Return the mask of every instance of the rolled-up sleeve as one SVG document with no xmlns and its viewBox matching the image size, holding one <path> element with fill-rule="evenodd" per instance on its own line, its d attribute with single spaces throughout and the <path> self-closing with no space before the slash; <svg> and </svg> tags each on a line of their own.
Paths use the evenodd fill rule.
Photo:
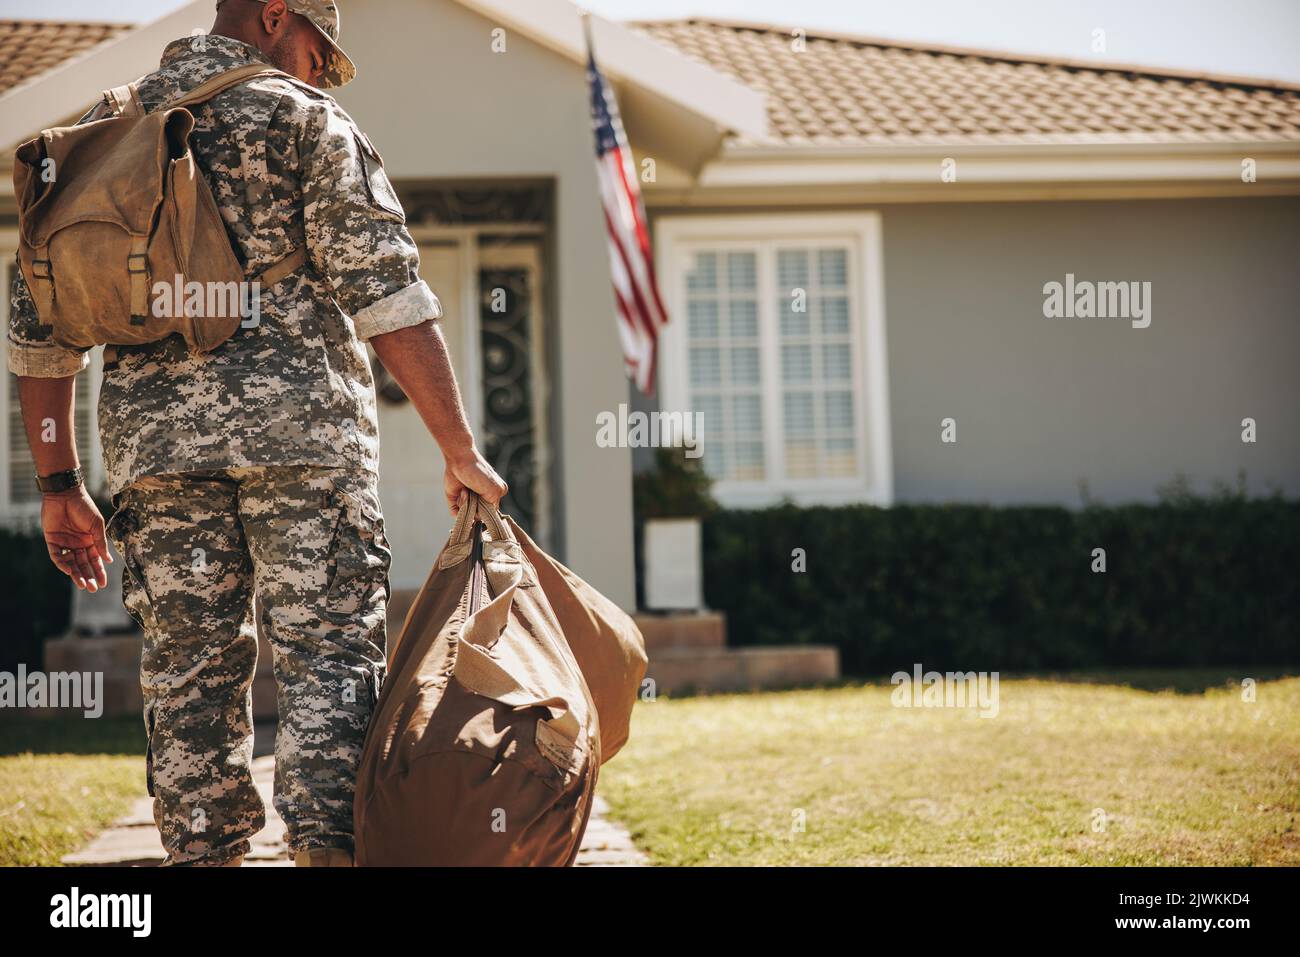
<svg viewBox="0 0 1300 957">
<path fill-rule="evenodd" d="M 370 142 L 335 102 L 324 99 L 314 102 L 302 121 L 298 144 L 305 232 L 309 257 L 317 273 L 330 279 L 341 309 L 352 316 L 358 338 L 362 340 L 442 317 L 442 309 L 434 292 L 419 277 L 419 252 L 406 226 L 404 213 L 378 156 Z"/>
<path fill-rule="evenodd" d="M 439 300 L 426 283 L 420 280 L 362 309 L 353 316 L 358 337 L 362 340 L 434 319 L 441 318 L 442 310 Z"/>
<path fill-rule="evenodd" d="M 9 318 L 7 336 L 7 365 L 10 372 L 18 376 L 40 378 L 61 378 L 77 374 L 89 364 L 89 352 L 66 349 L 54 341 L 52 327 L 42 324 L 22 271 L 15 262 L 14 277 L 11 288 Z"/>
</svg>

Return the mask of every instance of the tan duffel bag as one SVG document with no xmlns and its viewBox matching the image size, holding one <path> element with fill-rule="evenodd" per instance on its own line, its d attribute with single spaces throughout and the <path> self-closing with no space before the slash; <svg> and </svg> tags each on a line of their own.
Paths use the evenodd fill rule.
<svg viewBox="0 0 1300 957">
<path fill-rule="evenodd" d="M 554 612 L 563 634 L 585 678 L 600 719 L 602 763 L 608 762 L 625 744 L 629 735 L 631 715 L 648 665 L 644 639 L 632 617 L 572 571 L 542 551 L 509 516 L 503 516 L 537 574 L 537 579 Z"/>
<path fill-rule="evenodd" d="M 369 729 L 358 773 L 354 810 L 356 863 L 361 866 L 564 866 L 574 862 L 589 817 L 601 759 L 601 731 L 595 703 L 533 568 L 514 533 L 494 509 L 471 495 L 413 606 L 392 653 L 387 676 Z"/>
<path fill-rule="evenodd" d="M 274 76 L 302 86 L 295 78 L 262 64 L 249 64 L 222 73 L 150 114 L 144 111 L 133 84 L 104 92 L 117 115 L 71 127 L 48 129 L 17 148 L 13 164 L 14 192 L 19 221 L 18 260 L 42 323 L 51 326 L 54 341 L 69 349 L 142 344 L 181 334 L 193 352 L 209 352 L 232 336 L 243 320 L 242 309 L 252 301 L 239 284 L 259 283 L 261 292 L 307 263 L 306 249 L 298 248 L 257 276 L 246 277 L 209 187 L 188 144 L 195 120 L 189 109 L 253 77 Z M 190 289 L 202 289 L 203 313 L 175 309 L 176 300 L 186 306 Z M 158 281 L 181 292 L 155 296 Z"/>
</svg>

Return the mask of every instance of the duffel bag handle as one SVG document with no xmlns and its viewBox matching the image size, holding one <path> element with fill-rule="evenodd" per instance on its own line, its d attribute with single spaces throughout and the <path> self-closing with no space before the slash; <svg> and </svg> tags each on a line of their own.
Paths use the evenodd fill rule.
<svg viewBox="0 0 1300 957">
<path fill-rule="evenodd" d="M 451 536 L 451 543 L 458 544 L 470 541 L 475 520 L 482 521 L 493 540 L 502 541 L 516 541 L 515 537 L 503 520 L 497 507 L 483 500 L 477 493 L 467 490 L 467 501 L 458 512 Z"/>
</svg>

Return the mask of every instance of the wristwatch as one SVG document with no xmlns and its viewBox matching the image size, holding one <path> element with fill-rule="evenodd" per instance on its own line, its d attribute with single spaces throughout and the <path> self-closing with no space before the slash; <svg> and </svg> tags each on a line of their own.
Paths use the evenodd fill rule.
<svg viewBox="0 0 1300 957">
<path fill-rule="evenodd" d="M 82 486 L 84 482 L 84 474 L 82 468 L 77 468 L 54 473 L 48 476 L 36 475 L 36 483 L 42 493 L 55 493 L 65 491 Z"/>
</svg>

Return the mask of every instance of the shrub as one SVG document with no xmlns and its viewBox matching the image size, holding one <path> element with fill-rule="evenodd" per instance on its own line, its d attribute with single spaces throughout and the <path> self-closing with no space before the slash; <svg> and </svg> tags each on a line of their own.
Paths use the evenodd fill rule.
<svg viewBox="0 0 1300 957">
<path fill-rule="evenodd" d="M 0 671 L 14 672 L 19 661 L 31 668 L 41 667 L 43 660 L 43 641 L 65 631 L 69 625 L 72 585 L 50 562 L 44 541 L 39 532 L 21 532 L 0 528 L 0 580 L 4 583 L 0 591 L 0 619 L 3 638 L 0 642 Z"/>
<path fill-rule="evenodd" d="M 1209 500 L 1180 495 L 1155 505 L 1064 507 L 952 505 L 851 506 L 799 508 L 789 504 L 761 510 L 719 510 L 704 522 L 705 602 L 727 614 L 730 644 L 830 643 L 839 647 L 845 673 L 868 674 L 922 663 L 935 669 L 1012 670 L 1131 666 L 1279 665 L 1300 663 L 1300 502 L 1225 494 Z M 792 551 L 806 549 L 806 572 L 792 572 Z M 1094 548 L 1105 548 L 1106 573 L 1092 572 Z"/>
</svg>

